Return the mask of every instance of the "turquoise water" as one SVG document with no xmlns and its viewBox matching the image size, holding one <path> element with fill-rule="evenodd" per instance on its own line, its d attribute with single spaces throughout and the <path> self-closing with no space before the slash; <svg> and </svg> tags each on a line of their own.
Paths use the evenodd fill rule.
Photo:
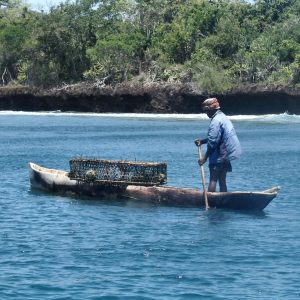
<svg viewBox="0 0 300 300">
<path fill-rule="evenodd" d="M 80 155 L 108 159 L 120 159 L 148 161 L 164 161 L 168 163 L 168 184 L 178 186 L 201 187 L 200 174 L 197 162 L 197 150 L 193 143 L 195 137 L 205 137 L 209 120 L 202 115 L 173 116 L 109 115 L 47 113 L 43 114 L 2 112 L 0 116 L 1 207 L 0 214 L 1 225 L 0 254 L 0 299 L 220 299 L 300 299 L 300 197 L 299 178 L 300 138 L 300 116 L 279 115 L 232 117 L 243 148 L 243 157 L 233 163 L 233 171 L 228 178 L 229 190 L 263 190 L 280 184 L 282 191 L 262 213 L 249 213 L 224 210 L 210 210 L 147 205 L 128 202 L 117 202 L 65 197 L 30 190 L 28 174 L 28 162 L 32 161 L 47 167 L 68 170 L 68 158 Z"/>
</svg>

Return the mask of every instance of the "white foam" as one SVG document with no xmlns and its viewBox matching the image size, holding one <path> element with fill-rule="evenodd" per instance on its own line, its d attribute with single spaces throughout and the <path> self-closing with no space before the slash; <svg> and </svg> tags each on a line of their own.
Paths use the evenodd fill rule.
<svg viewBox="0 0 300 300">
<path fill-rule="evenodd" d="M 175 120 L 207 120 L 209 119 L 206 114 L 161 114 L 139 113 L 92 113 L 70 112 L 53 111 L 49 112 L 35 112 L 13 111 L 0 111 L 0 116 L 6 115 L 17 116 L 23 115 L 24 116 L 50 116 L 59 117 L 63 116 L 72 117 L 85 117 L 108 118 L 119 118 L 140 119 Z M 228 116 L 231 120 L 239 122 L 240 121 L 250 121 L 272 123 L 300 123 L 300 115 L 291 115 L 287 113 L 283 113 L 281 114 L 252 115 L 240 115 Z"/>
<path fill-rule="evenodd" d="M 86 117 L 114 118 L 124 118 L 147 119 L 166 119 L 191 120 L 208 119 L 207 114 L 161 114 L 139 113 L 92 113 L 70 112 L 53 111 L 49 112 L 36 112 L 14 111 L 0 111 L 0 115 L 13 115 L 36 116 L 64 116 L 75 117 L 79 116 Z"/>
<path fill-rule="evenodd" d="M 296 114 L 291 115 L 287 113 L 283 113 L 281 114 L 276 114 L 256 115 L 242 115 L 230 116 L 228 117 L 232 120 L 239 121 L 253 121 L 257 122 L 276 123 L 300 123 L 300 115 L 294 115 Z"/>
</svg>

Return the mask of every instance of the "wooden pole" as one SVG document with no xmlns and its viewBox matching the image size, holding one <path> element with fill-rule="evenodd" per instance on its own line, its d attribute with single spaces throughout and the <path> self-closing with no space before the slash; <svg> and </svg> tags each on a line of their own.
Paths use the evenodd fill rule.
<svg viewBox="0 0 300 300">
<path fill-rule="evenodd" d="M 205 209 L 208 210 L 209 208 L 207 193 L 206 188 L 206 183 L 205 179 L 204 168 L 202 164 L 200 167 L 202 180 L 203 190 L 204 197 L 205 203 Z M 199 160 L 202 160 L 202 156 L 201 145 L 199 145 L 198 148 L 198 154 Z"/>
</svg>

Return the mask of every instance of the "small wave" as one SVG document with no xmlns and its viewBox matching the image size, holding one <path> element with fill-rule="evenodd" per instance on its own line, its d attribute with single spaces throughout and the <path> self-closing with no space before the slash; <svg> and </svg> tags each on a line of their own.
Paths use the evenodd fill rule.
<svg viewBox="0 0 300 300">
<path fill-rule="evenodd" d="M 239 121 L 253 121 L 257 122 L 274 123 L 300 123 L 300 115 L 291 115 L 287 113 L 284 113 L 280 114 L 276 114 L 256 115 L 242 115 L 230 116 L 228 117 L 232 120 Z"/>
<path fill-rule="evenodd" d="M 206 114 L 172 114 L 130 113 L 92 113 L 70 112 L 53 111 L 41 112 L 10 111 L 0 111 L 0 116 L 7 115 L 40 116 L 53 116 L 60 117 L 58 116 L 79 117 L 87 117 L 110 118 L 119 118 L 140 119 L 175 120 L 207 120 L 209 119 Z M 300 123 L 300 115 L 293 115 L 286 113 L 280 114 L 253 115 L 238 115 L 228 116 L 231 120 L 236 121 L 248 121 L 272 123 Z"/>
<path fill-rule="evenodd" d="M 35 116 L 67 116 L 72 117 L 72 116 L 76 117 L 80 116 L 81 117 L 92 117 L 115 118 L 125 118 L 146 119 L 166 119 L 191 120 L 208 119 L 207 114 L 166 114 L 144 113 L 93 113 L 71 112 L 52 111 L 42 112 L 37 112 L 15 111 L 0 111 L 0 115 L 12 115 Z"/>
</svg>

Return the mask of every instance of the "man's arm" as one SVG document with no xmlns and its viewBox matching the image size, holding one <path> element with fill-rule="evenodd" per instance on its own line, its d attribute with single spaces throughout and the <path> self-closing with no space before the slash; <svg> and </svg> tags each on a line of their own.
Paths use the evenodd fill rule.
<svg viewBox="0 0 300 300">
<path fill-rule="evenodd" d="M 198 146 L 203 145 L 201 144 L 207 143 L 207 150 L 202 160 L 200 161 L 199 159 L 199 164 L 202 165 L 206 162 L 209 157 L 219 145 L 220 141 L 222 135 L 221 124 L 218 120 L 213 119 L 210 124 L 207 138 L 203 140 L 195 140 L 195 144 Z"/>
<path fill-rule="evenodd" d="M 203 158 L 203 161 L 201 165 L 205 163 L 211 154 L 213 153 L 214 149 L 212 149 L 208 144 L 207 149 L 207 150 Z"/>
<path fill-rule="evenodd" d="M 197 139 L 193 142 L 197 145 L 195 146 L 201 146 L 199 145 L 206 144 L 208 141 L 207 137 L 206 139 L 201 139 L 203 140 L 199 139 Z"/>
<path fill-rule="evenodd" d="M 200 166 L 204 164 L 213 150 L 209 147 L 207 147 L 207 150 L 203 158 L 200 160 L 198 162 Z M 198 139 L 197 139 L 194 141 L 197 147 L 201 146 L 203 144 L 207 144 L 208 140 L 207 138 L 202 140 Z"/>
</svg>

